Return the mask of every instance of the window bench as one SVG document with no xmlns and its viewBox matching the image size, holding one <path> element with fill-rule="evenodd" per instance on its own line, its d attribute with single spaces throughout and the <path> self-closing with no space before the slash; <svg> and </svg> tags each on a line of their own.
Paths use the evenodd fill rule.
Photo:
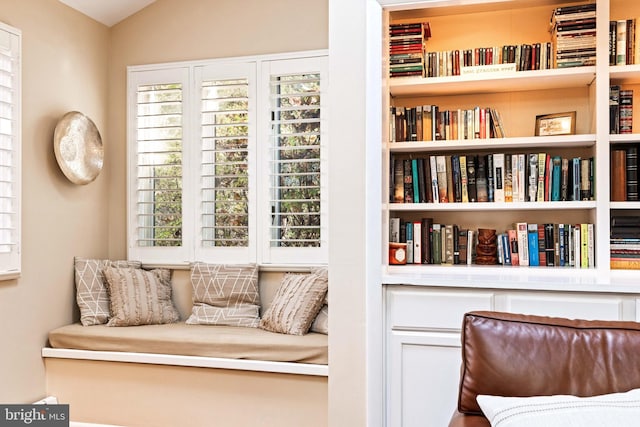
<svg viewBox="0 0 640 427">
<path fill-rule="evenodd" d="M 183 321 L 175 324 L 120 327 L 68 325 L 52 330 L 49 335 L 49 346 L 42 349 L 47 381 L 47 393 L 70 405 L 70 413 L 72 421 L 129 426 L 209 426 L 213 425 L 298 427 L 303 426 L 327 426 L 328 379 L 327 352 L 327 335 L 315 333 L 299 336 L 272 333 L 261 329 L 224 326 L 186 325 Z M 189 313 L 188 272 L 176 270 L 173 277 L 174 299 L 183 319 Z M 261 298 L 269 298 L 281 275 L 277 273 L 260 273 Z"/>
</svg>

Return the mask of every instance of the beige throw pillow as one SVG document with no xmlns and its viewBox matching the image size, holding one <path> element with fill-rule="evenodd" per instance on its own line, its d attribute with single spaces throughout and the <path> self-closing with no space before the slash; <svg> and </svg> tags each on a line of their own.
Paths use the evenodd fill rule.
<svg viewBox="0 0 640 427">
<path fill-rule="evenodd" d="M 328 305 L 326 297 L 325 298 L 324 303 L 321 308 L 318 314 L 314 320 L 311 326 L 310 331 L 324 334 L 328 334 Z"/>
<path fill-rule="evenodd" d="M 257 264 L 241 265 L 225 265 L 197 262 L 192 265 L 191 274 L 191 281 L 193 289 L 193 302 L 192 313 L 185 323 L 190 324 L 223 325 L 249 327 L 257 327 L 259 323 L 259 311 L 260 305 L 258 289 L 258 268 Z"/>
<path fill-rule="evenodd" d="M 172 287 L 171 289 L 170 271 L 166 269 L 145 270 L 141 269 L 106 267 L 103 271 L 109 291 L 110 298 L 111 317 L 106 325 L 111 326 L 131 326 L 172 323 L 180 319 L 171 297 Z"/>
<path fill-rule="evenodd" d="M 328 334 L 328 291 L 324 299 L 323 304 L 318 314 L 314 320 L 311 326 L 310 331 L 324 334 Z M 312 270 L 312 273 L 317 274 L 328 279 L 328 269 L 325 267 L 321 267 Z"/>
<path fill-rule="evenodd" d="M 107 323 L 110 313 L 108 290 L 102 270 L 106 267 L 121 267 L 141 268 L 141 263 L 137 261 L 114 260 L 102 259 L 87 259 L 79 257 L 74 257 L 74 267 L 76 291 L 76 300 L 80 310 L 81 320 L 82 325 L 87 326 Z"/>
<path fill-rule="evenodd" d="M 328 289 L 328 281 L 326 275 L 312 273 L 308 274 L 296 274 L 288 273 L 285 274 L 270 306 L 264 314 L 260 323 L 261 328 L 269 331 L 297 335 L 305 335 L 309 330 L 311 325 L 321 308 Z"/>
</svg>

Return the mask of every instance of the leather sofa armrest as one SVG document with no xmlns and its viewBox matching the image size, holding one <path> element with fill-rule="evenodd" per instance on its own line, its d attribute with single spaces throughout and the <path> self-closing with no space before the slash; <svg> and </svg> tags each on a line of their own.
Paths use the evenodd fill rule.
<svg viewBox="0 0 640 427">
<path fill-rule="evenodd" d="M 489 422 L 484 416 L 478 415 L 465 415 L 457 411 L 455 411 L 449 423 L 449 427 L 491 427 Z"/>
</svg>

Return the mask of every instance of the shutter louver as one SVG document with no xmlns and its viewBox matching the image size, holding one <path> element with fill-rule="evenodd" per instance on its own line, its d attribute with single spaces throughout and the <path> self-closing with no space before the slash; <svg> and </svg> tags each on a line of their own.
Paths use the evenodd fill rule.
<svg viewBox="0 0 640 427">
<path fill-rule="evenodd" d="M 272 110 L 271 133 L 270 197 L 272 220 L 270 238 L 270 247 L 321 247 L 321 141 L 320 74 L 308 73 L 271 76 L 271 106 Z"/>
<path fill-rule="evenodd" d="M 137 150 L 136 219 L 137 223 L 136 244 L 140 247 L 171 246 L 182 246 L 182 119 L 183 113 L 182 84 L 166 84 L 142 85 L 137 87 Z"/>
<path fill-rule="evenodd" d="M 201 190 L 201 243 L 203 247 L 249 247 L 249 177 L 248 173 L 249 133 L 249 79 L 221 79 L 217 80 L 204 81 L 201 88 L 202 106 L 201 127 L 202 139 Z"/>
</svg>

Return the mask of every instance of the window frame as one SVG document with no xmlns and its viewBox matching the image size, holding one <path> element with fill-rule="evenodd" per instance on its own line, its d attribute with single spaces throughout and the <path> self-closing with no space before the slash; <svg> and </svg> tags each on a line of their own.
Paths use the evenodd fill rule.
<svg viewBox="0 0 640 427">
<path fill-rule="evenodd" d="M 183 266 L 195 261 L 222 263 L 250 263 L 273 267 L 322 265 L 328 262 L 328 161 L 327 150 L 328 82 L 328 56 L 326 50 L 300 52 L 132 66 L 127 67 L 127 256 L 150 265 Z M 266 215 L 269 198 L 264 196 L 268 190 L 267 167 L 269 139 L 270 135 L 269 70 L 280 70 L 287 61 L 291 64 L 297 63 L 295 71 L 303 64 L 320 64 L 322 69 L 314 70 L 307 67 L 305 72 L 321 73 L 321 107 L 323 140 L 321 146 L 321 244 L 319 248 L 269 248 L 270 215 Z M 249 247 L 235 248 L 204 248 L 201 244 L 200 227 L 202 223 L 200 216 L 201 163 L 202 159 L 201 86 L 203 81 L 227 77 L 242 77 L 232 72 L 244 69 L 250 77 L 249 131 Z M 163 75 L 169 76 L 178 69 L 186 73 L 183 96 L 183 164 L 182 229 L 183 245 L 179 247 L 136 247 L 135 185 L 137 170 L 135 161 L 137 124 L 135 118 L 137 85 L 170 82 L 161 80 Z M 146 78 L 155 75 L 154 80 Z"/>
</svg>

